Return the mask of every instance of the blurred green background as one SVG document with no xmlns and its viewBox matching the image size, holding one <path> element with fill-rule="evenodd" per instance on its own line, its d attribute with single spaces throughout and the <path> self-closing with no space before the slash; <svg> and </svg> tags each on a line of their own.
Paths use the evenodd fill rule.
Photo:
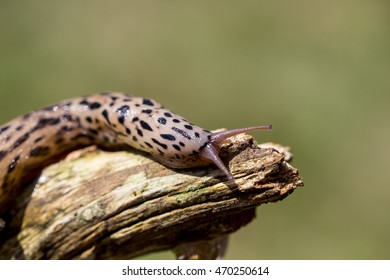
<svg viewBox="0 0 390 280">
<path fill-rule="evenodd" d="M 271 141 L 291 147 L 295 156 L 293 165 L 299 169 L 305 185 L 282 202 L 260 206 L 256 220 L 232 236 L 227 259 L 390 259 L 390 186 L 389 182 L 390 132 L 390 2 L 385 0 L 277 1 L 57 1 L 50 0 L 34 1 L 1 0 L 0 8 L 0 124 L 23 113 L 67 98 L 110 90 L 124 91 L 136 95 L 153 98 L 202 127 L 209 129 L 243 127 L 261 124 L 273 124 L 273 131 L 254 134 L 259 142 Z M 148 255 L 143 258 L 173 259 L 171 251 Z"/>
</svg>

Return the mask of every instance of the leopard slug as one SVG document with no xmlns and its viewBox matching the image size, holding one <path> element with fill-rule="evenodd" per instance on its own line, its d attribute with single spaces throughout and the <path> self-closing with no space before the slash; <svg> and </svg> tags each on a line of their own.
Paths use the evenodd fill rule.
<svg viewBox="0 0 390 280">
<path fill-rule="evenodd" d="M 173 168 L 186 168 L 206 165 L 213 163 L 224 172 L 230 181 L 233 177 L 218 155 L 220 145 L 229 137 L 250 131 L 271 129 L 271 125 L 259 126 L 230 130 L 214 133 L 199 127 L 189 122 L 184 118 L 168 110 L 154 100 L 140 97 L 134 97 L 118 92 L 109 92 L 68 100 L 19 117 L 0 127 L 0 214 L 10 198 L 18 195 L 18 189 L 24 184 L 36 177 L 42 168 L 64 156 L 71 151 L 82 147 L 94 144 L 107 148 L 125 145 L 150 153 L 155 159 L 164 165 Z"/>
</svg>

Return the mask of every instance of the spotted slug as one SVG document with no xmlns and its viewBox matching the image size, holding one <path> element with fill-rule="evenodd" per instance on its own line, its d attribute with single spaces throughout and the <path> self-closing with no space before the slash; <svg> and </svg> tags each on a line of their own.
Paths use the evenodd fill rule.
<svg viewBox="0 0 390 280">
<path fill-rule="evenodd" d="M 170 111 L 155 101 L 147 98 L 129 96 L 123 93 L 111 92 L 68 100 L 19 117 L 0 127 L 0 214 L 4 209 L 11 197 L 16 196 L 22 185 L 35 178 L 43 167 L 57 160 L 73 150 L 90 145 L 95 144 L 105 148 L 112 148 L 118 146 L 129 146 L 149 153 L 159 162 L 166 166 L 173 168 L 186 168 L 206 165 L 213 163 L 219 167 L 231 181 L 233 177 L 218 155 L 221 144 L 229 137 L 249 131 L 271 129 L 271 125 L 259 126 L 230 130 L 214 133 L 199 127 L 191 123 L 184 118 Z"/>
</svg>

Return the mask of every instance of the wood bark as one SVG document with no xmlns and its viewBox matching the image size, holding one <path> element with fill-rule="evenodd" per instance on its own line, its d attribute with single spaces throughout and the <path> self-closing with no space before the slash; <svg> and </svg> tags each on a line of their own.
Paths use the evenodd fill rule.
<svg viewBox="0 0 390 280">
<path fill-rule="evenodd" d="M 93 147 L 71 153 L 67 158 L 44 169 L 38 179 L 25 189 L 16 206 L 12 211 L 12 222 L 0 234 L 0 258 L 5 259 L 128 259 L 155 251 L 178 248 L 183 244 L 202 241 L 215 240 L 235 231 L 247 224 L 255 217 L 255 209 L 262 204 L 280 201 L 289 195 L 298 187 L 303 185 L 297 170 L 290 165 L 291 154 L 288 148 L 272 143 L 257 145 L 250 135 L 240 135 L 230 139 L 229 143 L 223 145 L 220 155 L 236 179 L 228 182 L 224 174 L 213 165 L 182 170 L 170 169 L 158 163 L 146 154 L 135 150 L 111 152 L 103 151 Z"/>
</svg>

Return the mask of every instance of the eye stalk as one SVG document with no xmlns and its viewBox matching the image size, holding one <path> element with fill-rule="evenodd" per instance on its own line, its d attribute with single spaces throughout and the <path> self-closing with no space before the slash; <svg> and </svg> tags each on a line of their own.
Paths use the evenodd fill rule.
<svg viewBox="0 0 390 280">
<path fill-rule="evenodd" d="M 230 137 L 240 134 L 252 131 L 263 130 L 271 130 L 273 125 L 264 125 L 262 126 L 257 126 L 223 131 L 212 134 L 210 138 L 210 142 L 208 142 L 204 148 L 200 151 L 200 155 L 214 163 L 219 169 L 223 171 L 229 180 L 234 180 L 233 176 L 228 169 L 221 160 L 219 156 L 220 147 L 225 140 Z"/>
</svg>

